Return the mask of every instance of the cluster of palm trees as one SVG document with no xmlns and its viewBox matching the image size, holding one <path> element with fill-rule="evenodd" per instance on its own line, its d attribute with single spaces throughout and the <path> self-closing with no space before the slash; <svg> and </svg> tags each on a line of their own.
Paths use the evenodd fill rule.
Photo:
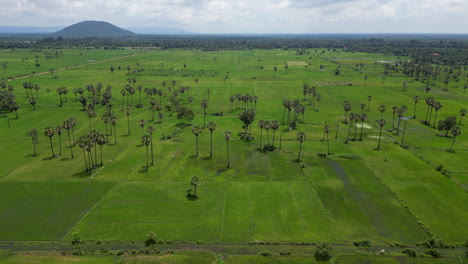
<svg viewBox="0 0 468 264">
<path fill-rule="evenodd" d="M 236 94 L 229 97 L 229 100 L 231 104 L 231 111 L 238 110 L 256 109 L 256 104 L 258 100 L 258 97 L 254 95 L 244 94 L 246 95 Z M 233 108 L 234 101 L 236 104 L 235 108 Z"/>
<path fill-rule="evenodd" d="M 76 141 L 76 143 L 82 150 L 85 164 L 86 168 L 85 172 L 91 173 L 93 169 L 103 165 L 103 153 L 102 146 L 108 142 L 107 137 L 96 129 L 90 131 L 87 135 L 80 136 Z M 100 161 L 98 164 L 97 149 L 98 145 L 100 148 Z M 92 151 L 94 147 L 94 159 Z"/>
<path fill-rule="evenodd" d="M 73 152 L 73 148 L 75 145 L 75 141 L 74 128 L 77 123 L 77 119 L 72 117 L 65 120 L 62 125 L 59 125 L 55 127 L 46 127 L 44 130 L 44 135 L 49 138 L 50 145 L 52 153 L 52 158 L 57 157 L 62 157 L 62 139 L 61 137 L 64 130 L 66 129 L 69 141 L 69 146 L 71 153 L 71 159 L 75 158 L 74 157 Z M 55 154 L 53 140 L 52 139 L 56 134 L 59 138 L 59 151 L 57 155 Z M 34 143 L 37 140 L 37 129 L 32 129 L 27 133 L 32 138 Z M 33 142 L 34 154 L 36 151 L 35 145 Z M 69 133 L 71 129 L 72 134 Z M 73 136 L 73 141 L 72 139 Z"/>
<path fill-rule="evenodd" d="M 304 123 L 305 106 L 302 105 L 298 99 L 290 100 L 286 98 L 284 98 L 282 102 L 284 109 L 283 113 L 282 124 L 284 124 L 285 112 L 288 111 L 287 121 L 288 129 L 295 129 L 297 125 L 297 122 L 299 118 L 299 115 L 302 114 L 302 120 Z M 293 111 L 294 109 L 294 118 L 295 119 L 291 120 L 291 111 Z"/>
<path fill-rule="evenodd" d="M 262 150 L 271 151 L 275 149 L 274 142 L 275 144 L 275 138 L 276 130 L 280 127 L 280 123 L 276 120 L 270 121 L 258 120 L 258 125 L 260 129 L 260 142 L 259 149 Z M 267 134 L 267 144 L 262 147 L 262 138 L 263 132 L 262 134 L 263 129 L 265 129 Z M 272 129 L 273 131 L 273 138 L 272 143 L 270 146 L 269 130 Z"/>
<path fill-rule="evenodd" d="M 320 93 L 318 92 L 316 87 L 315 86 L 311 87 L 307 84 L 304 84 L 303 87 L 303 94 L 304 98 L 303 101 L 308 101 L 308 105 L 310 106 L 317 111 L 319 111 L 319 104 L 322 99 L 322 97 Z M 306 99 L 306 98 L 308 94 L 308 99 Z"/>
<path fill-rule="evenodd" d="M 3 81 L 2 83 L 0 93 L 0 114 L 6 112 L 14 111 L 16 115 L 16 119 L 18 119 L 18 115 L 17 111 L 18 111 L 20 107 L 18 103 L 16 101 L 16 97 L 13 93 L 14 89 L 12 85 L 8 85 L 8 87 Z"/>
</svg>

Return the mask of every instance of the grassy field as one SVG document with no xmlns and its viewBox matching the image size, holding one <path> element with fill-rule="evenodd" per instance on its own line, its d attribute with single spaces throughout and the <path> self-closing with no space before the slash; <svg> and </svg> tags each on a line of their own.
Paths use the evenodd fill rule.
<svg viewBox="0 0 468 264">
<path fill-rule="evenodd" d="M 368 239 L 381 243 L 389 242 L 416 243 L 433 235 L 450 244 L 465 243 L 468 236 L 468 198 L 467 194 L 468 166 L 464 163 L 468 149 L 468 132 L 464 131 L 456 140 L 453 152 L 447 152 L 453 139 L 439 136 L 440 132 L 421 123 L 426 111 L 424 97 L 432 96 L 443 103 L 438 119 L 458 114 L 460 108 L 466 107 L 467 98 L 461 88 L 444 91 L 434 89 L 426 95 L 423 84 L 408 79 L 409 89 L 403 93 L 401 86 L 404 76 L 382 78 L 382 60 L 396 60 L 393 56 L 374 54 L 331 52 L 296 55 L 294 51 L 262 50 L 205 52 L 192 50 L 137 51 L 129 50 L 70 50 L 58 51 L 58 58 L 45 59 L 43 53 L 29 50 L 1 50 L 1 56 L 10 60 L 6 72 L 0 73 L 1 79 L 82 64 L 98 63 L 10 81 L 20 107 L 17 120 L 14 112 L 0 115 L 0 182 L 0 217 L 0 240 L 71 240 L 73 232 L 78 232 L 84 240 L 141 240 L 152 230 L 162 239 L 178 242 L 243 243 L 250 241 L 351 243 L 356 239 Z M 86 134 L 90 128 L 106 131 L 101 118 L 107 108 L 96 105 L 96 117 L 89 120 L 72 92 L 74 88 L 98 83 L 112 86 L 113 109 L 117 118 L 116 133 L 117 144 L 113 144 L 114 135 L 109 137 L 110 143 L 103 147 L 103 166 L 86 175 L 82 150 L 77 146 L 73 148 L 75 158 L 71 159 L 67 133 L 62 134 L 61 157 L 52 158 L 49 140 L 43 134 L 44 127 L 61 125 L 69 116 L 77 118 L 76 137 Z M 213 158 L 209 159 L 210 133 L 206 128 L 199 137 L 199 158 L 194 157 L 196 149 L 191 127 L 181 128 L 175 114 L 164 109 L 162 123 L 150 122 L 149 98 L 142 92 L 142 108 L 133 107 L 129 117 L 130 131 L 128 135 L 127 118 L 121 107 L 127 101 L 119 92 L 134 76 L 137 80 L 135 86 L 168 90 L 174 80 L 175 87 L 190 86 L 190 92 L 179 102 L 196 112 L 192 125 L 203 125 L 202 99 L 210 99 L 205 122 L 214 121 L 218 125 L 213 135 Z M 257 120 L 283 120 L 282 98 L 297 99 L 306 107 L 304 119 L 300 116 L 297 130 L 288 131 L 284 123 L 275 133 L 275 144 L 278 148 L 281 135 L 281 150 L 265 153 L 256 150 L 261 142 Z M 255 138 L 251 143 L 240 140 L 239 133 L 243 131 L 236 102 L 232 107 L 228 96 L 247 93 L 258 97 L 252 133 Z M 349 128 L 341 122 L 344 118 L 343 101 L 350 100 L 354 113 L 360 113 L 359 104 L 366 103 L 369 95 L 373 97 L 365 112 L 368 116 L 363 133 L 363 140 L 344 143 Z M 402 132 L 392 131 L 392 106 L 408 106 L 405 118 L 413 115 L 413 99 L 416 95 L 421 98 L 417 110 L 417 119 L 407 120 L 405 148 L 399 146 Z M 146 149 L 141 142 L 141 129 L 137 124 L 142 118 L 157 129 L 153 138 L 155 165 L 146 170 Z M 302 88 L 306 83 L 317 88 L 322 97 L 318 111 L 303 101 Z M 35 112 L 22 86 L 24 80 L 41 86 Z M 376 120 L 382 118 L 377 106 L 382 104 L 387 105 L 381 150 L 376 152 L 379 130 Z M 185 198 L 191 177 L 197 175 L 201 181 L 196 202 Z M 321 140 L 325 122 L 331 125 L 330 150 L 333 155 L 320 158 L 317 153 L 327 153 L 327 143 Z M 39 130 L 38 156 L 33 156 L 31 139 L 25 135 L 32 127 Z M 307 134 L 301 163 L 295 162 L 300 147 L 295 137 L 300 130 Z M 56 89 L 63 86 L 69 87 L 68 99 L 61 108 Z M 233 132 L 229 147 L 231 168 L 227 168 L 225 129 Z M 138 90 L 129 101 L 134 107 L 139 101 Z M 273 140 L 271 129 L 268 137 L 263 130 L 262 143 Z M 53 136 L 54 151 L 59 153 L 59 137 Z M 35 54 L 39 56 L 41 67 L 34 67 Z M 341 74 L 336 76 L 333 69 L 342 64 Z M 353 68 L 356 63 L 364 63 L 361 72 Z M 443 164 L 446 175 L 434 169 Z M 163 105 L 169 104 L 169 96 L 161 98 Z M 187 96 L 194 96 L 193 104 L 187 104 Z M 227 263 L 241 263 L 241 258 Z M 137 70 L 133 75 L 127 67 Z"/>
</svg>

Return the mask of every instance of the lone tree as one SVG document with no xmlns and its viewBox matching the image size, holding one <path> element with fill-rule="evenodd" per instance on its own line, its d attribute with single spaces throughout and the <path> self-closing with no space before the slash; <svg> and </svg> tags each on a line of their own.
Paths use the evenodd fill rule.
<svg viewBox="0 0 468 264">
<path fill-rule="evenodd" d="M 385 119 L 381 119 L 377 121 L 378 124 L 380 128 L 379 137 L 378 143 L 377 150 L 380 150 L 380 146 L 381 140 L 382 130 L 386 123 L 386 120 Z"/>
<path fill-rule="evenodd" d="M 150 135 L 146 135 L 142 136 L 142 142 L 145 147 L 146 145 L 146 169 L 150 168 L 149 167 L 149 147 L 151 144 L 152 139 Z"/>
<path fill-rule="evenodd" d="M 195 135 L 196 139 L 196 153 L 195 157 L 198 157 L 199 153 L 198 146 L 198 138 L 199 134 L 201 134 L 203 130 L 202 129 L 200 126 L 194 126 L 192 129 L 192 133 Z"/>
<path fill-rule="evenodd" d="M 33 152 L 34 150 L 33 156 L 37 156 L 36 151 L 36 147 L 35 145 L 39 143 L 38 134 L 37 130 L 34 128 L 32 128 L 27 134 L 27 136 L 31 137 L 33 146 Z"/>
<path fill-rule="evenodd" d="M 297 135 L 297 140 L 298 140 L 300 144 L 299 151 L 297 159 L 297 162 L 301 162 L 300 157 L 301 157 L 302 145 L 303 143 L 306 139 L 306 134 L 303 132 L 299 132 Z"/>
<path fill-rule="evenodd" d="M 239 119 L 244 123 L 243 129 L 244 128 L 245 131 L 244 134 L 249 135 L 248 131 L 249 127 L 253 122 L 255 118 L 255 111 L 252 109 L 248 109 L 244 111 L 239 115 Z M 248 138 L 250 139 L 250 135 Z"/>
<path fill-rule="evenodd" d="M 56 157 L 55 156 L 52 140 L 52 136 L 53 137 L 55 133 L 55 129 L 51 127 L 46 127 L 44 131 L 44 135 L 49 138 L 50 142 L 51 149 L 52 153 L 52 157 Z"/>
<path fill-rule="evenodd" d="M 208 100 L 202 100 L 201 105 L 203 109 L 204 116 L 203 119 L 204 117 L 204 121 L 203 128 L 207 127 L 206 126 L 205 124 L 206 116 L 206 109 L 208 106 Z"/>
<path fill-rule="evenodd" d="M 229 147 L 229 142 L 231 134 L 232 133 L 228 130 L 224 131 L 224 134 L 227 146 L 227 168 L 230 168 L 230 164 Z"/>
<path fill-rule="evenodd" d="M 193 196 L 196 197 L 197 197 L 197 189 L 200 184 L 199 178 L 197 176 L 193 176 L 191 179 L 191 183 L 190 181 L 191 186 L 193 186 L 194 190 Z"/>
<path fill-rule="evenodd" d="M 326 134 L 327 148 L 327 155 L 330 155 L 329 138 L 329 134 L 331 131 L 331 126 L 327 124 L 325 124 L 324 127 L 324 133 Z"/>
<path fill-rule="evenodd" d="M 213 133 L 216 129 L 216 123 L 212 121 L 208 123 L 207 127 L 210 132 L 210 160 L 212 157 L 212 149 L 213 143 L 212 145 L 213 141 L 212 143 L 213 135 Z"/>
<path fill-rule="evenodd" d="M 345 112 L 345 118 L 344 123 L 347 124 L 348 124 L 347 117 L 348 119 L 348 112 L 351 111 L 352 107 L 350 102 L 347 100 L 346 99 L 343 103 L 343 108 Z"/>
<path fill-rule="evenodd" d="M 458 112 L 460 112 L 461 118 L 459 122 L 459 125 L 463 124 L 462 123 L 462 121 L 464 117 L 467 113 L 467 110 L 463 108 Z"/>
<path fill-rule="evenodd" d="M 147 132 L 151 137 L 151 144 L 150 142 L 151 150 L 151 165 L 154 165 L 154 161 L 153 148 L 153 143 L 152 136 L 154 132 L 156 129 L 152 126 L 148 126 L 146 130 Z"/>
<path fill-rule="evenodd" d="M 453 151 L 452 150 L 453 147 L 457 136 L 461 135 L 462 131 L 460 126 L 454 126 L 453 128 L 452 126 L 451 133 L 453 137 L 453 140 L 450 148 L 449 151 Z"/>
</svg>

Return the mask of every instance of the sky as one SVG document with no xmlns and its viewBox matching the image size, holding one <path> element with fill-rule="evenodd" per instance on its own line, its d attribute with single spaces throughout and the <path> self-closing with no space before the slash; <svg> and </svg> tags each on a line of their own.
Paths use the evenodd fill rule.
<svg viewBox="0 0 468 264">
<path fill-rule="evenodd" d="M 468 0 L 248 0 L 103 0 L 0 0 L 1 13 L 0 26 L 66 26 L 86 20 L 106 21 L 120 27 L 167 27 L 183 29 L 195 33 L 468 33 Z"/>
</svg>

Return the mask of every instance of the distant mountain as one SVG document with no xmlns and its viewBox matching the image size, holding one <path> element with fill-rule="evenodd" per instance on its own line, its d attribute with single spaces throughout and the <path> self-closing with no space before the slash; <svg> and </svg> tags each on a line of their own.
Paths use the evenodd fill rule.
<svg viewBox="0 0 468 264">
<path fill-rule="evenodd" d="M 179 35 L 192 34 L 194 33 L 181 29 L 177 28 L 157 27 L 126 27 L 125 29 L 129 30 L 138 34 L 147 34 L 168 35 Z"/>
<path fill-rule="evenodd" d="M 90 37 L 111 38 L 129 37 L 137 35 L 135 33 L 118 27 L 114 25 L 107 22 L 101 21 L 84 21 L 67 27 L 53 34 L 55 36 L 60 36 L 68 38 L 83 38 Z"/>
<path fill-rule="evenodd" d="M 65 27 L 61 26 L 63 27 L 44 27 L 24 26 L 0 26 L 0 33 L 17 34 L 38 34 L 49 33 L 53 33 Z"/>
</svg>

